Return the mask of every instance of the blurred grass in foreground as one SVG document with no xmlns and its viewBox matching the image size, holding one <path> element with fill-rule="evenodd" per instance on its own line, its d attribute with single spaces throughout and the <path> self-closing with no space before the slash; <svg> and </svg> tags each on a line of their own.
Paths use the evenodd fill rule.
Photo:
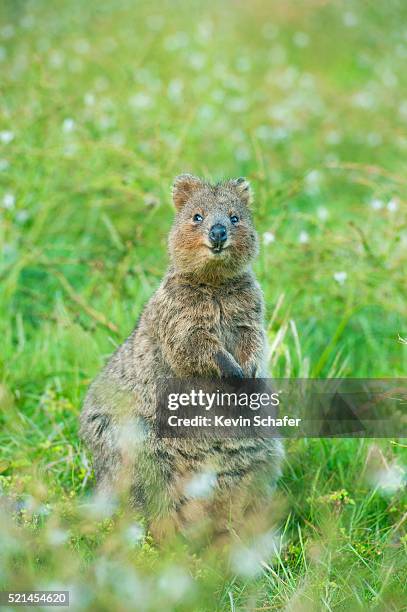
<svg viewBox="0 0 407 612">
<path fill-rule="evenodd" d="M 77 437 L 77 417 L 86 387 L 105 359 L 130 331 L 142 307 L 158 283 L 166 266 L 166 236 L 173 216 L 169 194 L 172 176 L 185 170 L 214 178 L 248 175 L 256 192 L 255 218 L 263 245 L 256 269 L 266 297 L 271 352 L 269 365 L 274 376 L 404 376 L 406 369 L 406 273 L 407 265 L 406 174 L 406 3 L 236 2 L 31 2 L 3 1 L 0 30 L 1 105 L 0 134 L 0 330 L 2 340 L 0 402 L 0 477 L 4 494 L 1 534 L 0 585 L 4 588 L 35 588 L 71 585 L 76 609 L 229 610 L 401 609 L 405 602 L 406 502 L 402 489 L 405 444 L 397 441 L 313 440 L 291 443 L 269 536 L 237 546 L 230 555 L 210 548 L 199 550 L 181 539 L 158 552 L 133 517 L 112 515 L 96 504 L 84 506 L 93 481 L 88 459 Z"/>
</svg>

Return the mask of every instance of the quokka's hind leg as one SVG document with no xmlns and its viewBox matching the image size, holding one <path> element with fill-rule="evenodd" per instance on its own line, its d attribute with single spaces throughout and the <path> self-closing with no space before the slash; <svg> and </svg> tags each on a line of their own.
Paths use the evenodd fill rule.
<svg viewBox="0 0 407 612">
<path fill-rule="evenodd" d="M 211 517 L 211 511 L 212 499 L 196 498 L 187 495 L 186 490 L 186 485 L 191 478 L 191 475 L 175 475 L 171 472 L 165 484 L 161 481 L 162 489 L 161 487 L 160 506 L 155 505 L 156 514 L 150 522 L 150 530 L 155 540 L 160 543 L 167 539 L 174 537 L 177 533 L 193 539 L 197 538 L 208 531 L 209 522 Z"/>
<path fill-rule="evenodd" d="M 173 477 L 169 480 L 166 492 L 167 498 L 167 505 L 166 510 L 158 515 L 150 524 L 150 530 L 154 537 L 161 541 L 179 532 L 191 540 L 211 542 L 230 539 L 243 530 L 243 525 L 245 518 L 245 510 L 247 503 L 247 485 L 238 481 L 232 483 L 217 485 L 205 495 L 195 496 L 188 494 L 188 484 L 194 476 L 190 473 Z"/>
<path fill-rule="evenodd" d="M 199 545 L 221 547 L 230 546 L 239 539 L 242 528 L 243 514 L 242 497 L 237 491 L 216 491 L 213 497 L 208 499 L 184 499 L 178 506 L 173 519 L 173 525 L 191 542 L 195 542 Z"/>
<path fill-rule="evenodd" d="M 132 457 L 121 448 L 117 425 L 113 421 L 111 416 L 101 408 L 90 405 L 87 411 L 82 414 L 80 434 L 93 454 L 92 462 L 96 481 L 95 494 L 100 504 L 106 502 L 106 505 L 115 503 L 127 496 L 131 485 Z"/>
<path fill-rule="evenodd" d="M 171 515 L 156 518 L 150 521 L 149 524 L 148 530 L 152 536 L 155 543 L 159 545 L 162 545 L 174 539 L 180 532 L 180 526 L 178 522 L 176 513 L 169 514 Z"/>
<path fill-rule="evenodd" d="M 218 546 L 231 545 L 235 542 L 267 530 L 270 514 L 267 499 L 258 494 L 255 502 L 248 483 L 244 482 L 232 488 L 217 489 L 206 498 L 198 498 L 190 497 L 169 486 L 166 492 L 167 499 L 164 510 L 158 513 L 151 519 L 152 514 L 147 515 L 149 519 L 149 530 L 157 544 L 163 544 L 181 533 L 187 540 Z"/>
<path fill-rule="evenodd" d="M 201 501 L 203 500 L 181 500 L 169 513 L 150 522 L 150 531 L 156 542 L 160 544 L 173 538 L 178 534 L 188 538 L 188 540 L 198 540 L 209 537 L 212 532 L 211 523 L 211 514 L 209 504 Z"/>
<path fill-rule="evenodd" d="M 213 500 L 210 510 L 212 517 L 211 525 L 214 541 L 218 544 L 230 544 L 237 541 L 244 541 L 270 530 L 280 518 L 285 505 L 280 496 L 276 495 L 274 486 L 270 482 L 269 469 L 259 470 L 259 473 L 253 472 L 232 485 L 220 489 L 218 494 Z"/>
<path fill-rule="evenodd" d="M 229 491 L 217 491 L 207 497 L 191 497 L 184 493 L 173 497 L 171 507 L 168 512 L 151 522 L 151 533 L 160 542 L 175 535 L 176 533 L 180 533 L 190 541 L 211 543 L 221 537 L 230 536 L 233 531 L 234 517 L 240 499 L 233 500 Z"/>
</svg>

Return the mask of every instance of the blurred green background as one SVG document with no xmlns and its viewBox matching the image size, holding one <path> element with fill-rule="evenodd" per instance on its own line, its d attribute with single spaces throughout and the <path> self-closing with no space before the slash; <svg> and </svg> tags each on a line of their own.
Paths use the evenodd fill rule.
<svg viewBox="0 0 407 612">
<path fill-rule="evenodd" d="M 2 345 L 0 356 L 0 477 L 5 498 L 12 501 L 19 526 L 8 527 L 10 551 L 0 569 L 0 582 L 31 586 L 43 581 L 75 582 L 83 569 L 87 584 L 98 584 L 103 595 L 98 601 L 93 591 L 82 594 L 81 605 L 101 609 L 129 609 L 109 583 L 110 570 L 97 570 L 94 559 L 108 563 L 111 554 L 121 573 L 151 570 L 149 586 L 154 593 L 171 557 L 193 583 L 184 602 L 165 589 L 141 609 L 234 610 L 375 608 L 402 609 L 406 502 L 401 493 L 403 444 L 396 441 L 304 441 L 290 444 L 282 483 L 284 546 L 258 576 L 242 579 L 235 567 L 217 571 L 211 553 L 187 554 L 179 543 L 159 562 L 152 542 L 125 554 L 113 518 L 91 524 L 76 514 L 83 493 L 92 489 L 89 460 L 77 437 L 77 418 L 87 385 L 109 355 L 130 332 L 144 303 L 156 288 L 167 266 L 166 237 L 174 216 L 169 192 L 174 175 L 188 171 L 214 180 L 247 175 L 255 190 L 255 219 L 263 247 L 255 267 L 266 297 L 271 373 L 276 376 L 311 376 L 392 377 L 405 375 L 407 347 L 406 302 L 407 236 L 406 196 L 407 108 L 407 6 L 405 2 L 265 1 L 242 2 L 46 1 L 3 0 L 0 9 L 0 329 Z M 363 478 L 370 464 L 397 487 Z M 52 545 L 52 530 L 68 534 Z"/>
</svg>

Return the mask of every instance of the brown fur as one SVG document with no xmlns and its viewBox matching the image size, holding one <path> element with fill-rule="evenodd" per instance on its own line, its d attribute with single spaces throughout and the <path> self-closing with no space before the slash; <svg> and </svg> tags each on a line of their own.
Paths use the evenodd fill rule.
<svg viewBox="0 0 407 612">
<path fill-rule="evenodd" d="M 261 505 L 272 489 L 280 468 L 282 448 L 278 441 L 257 439 L 226 439 L 220 442 L 158 438 L 153 431 L 157 382 L 161 378 L 181 377 L 266 376 L 265 361 L 266 342 L 264 329 L 262 292 L 250 268 L 250 263 L 257 253 L 257 237 L 251 220 L 249 183 L 242 178 L 213 186 L 191 175 L 181 175 L 174 182 L 173 198 L 177 211 L 175 222 L 169 236 L 170 267 L 160 286 L 147 305 L 136 328 L 115 353 L 89 390 L 81 417 L 81 435 L 93 451 L 96 476 L 100 492 L 130 494 L 132 505 L 143 513 L 157 534 L 170 527 L 184 530 L 212 517 L 218 532 L 233 524 L 235 529 L 254 506 L 254 499 Z M 213 494 L 203 499 L 188 495 L 188 484 L 195 476 L 207 473 L 215 476 Z M 228 239 L 221 253 L 213 253 L 208 236 L 209 230 L 216 222 L 227 226 Z M 236 226 L 231 223 L 231 214 L 240 217 Z M 204 218 L 197 224 L 193 216 L 198 213 Z"/>
</svg>

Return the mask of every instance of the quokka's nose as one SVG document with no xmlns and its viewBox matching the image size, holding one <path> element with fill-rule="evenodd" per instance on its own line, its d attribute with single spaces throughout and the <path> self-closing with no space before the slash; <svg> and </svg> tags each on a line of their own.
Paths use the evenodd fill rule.
<svg viewBox="0 0 407 612">
<path fill-rule="evenodd" d="M 210 230 L 209 234 L 209 238 L 212 243 L 216 245 L 222 245 L 227 239 L 227 231 L 225 226 L 221 224 L 214 224 Z"/>
</svg>

